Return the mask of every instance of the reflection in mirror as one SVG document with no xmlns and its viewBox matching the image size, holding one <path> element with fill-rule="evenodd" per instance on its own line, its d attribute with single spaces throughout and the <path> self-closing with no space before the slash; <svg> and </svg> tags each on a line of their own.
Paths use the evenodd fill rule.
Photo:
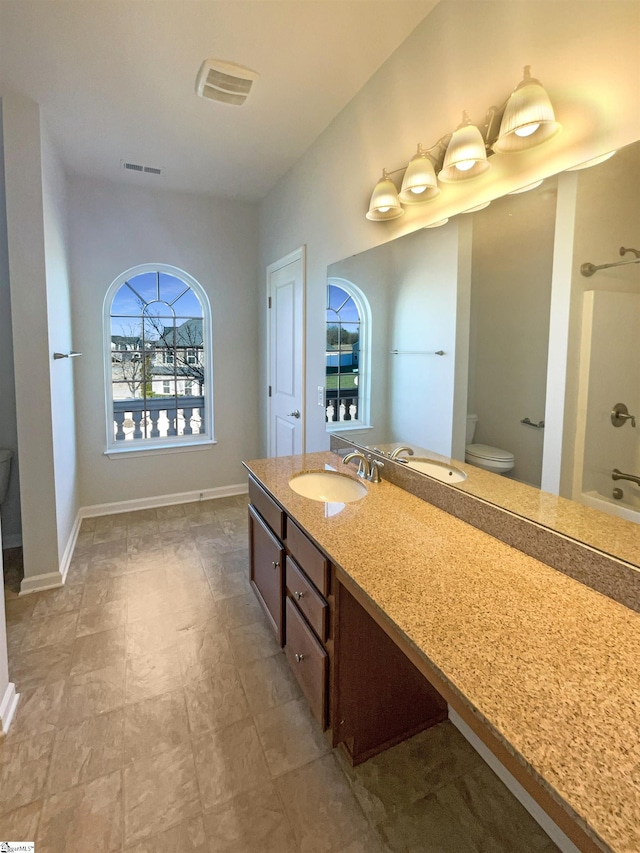
<svg viewBox="0 0 640 853">
<path fill-rule="evenodd" d="M 621 247 L 629 250 L 623 260 L 636 260 L 629 248 L 640 249 L 640 142 L 594 168 L 558 175 L 527 192 L 503 197 L 484 210 L 457 217 L 440 229 L 423 229 L 329 266 L 329 276 L 351 282 L 365 294 L 371 308 L 370 431 L 360 433 L 352 428 L 343 436 L 354 442 L 389 450 L 400 443 L 412 445 L 418 455 L 438 457 L 472 474 L 458 486 L 640 566 L 640 528 L 628 522 L 640 520 L 640 484 L 633 479 L 612 480 L 613 469 L 640 479 L 640 360 L 637 343 L 640 326 L 640 264 L 619 264 Z M 611 411 L 618 402 L 639 418 L 637 428 L 628 419 L 621 428 L 612 425 Z M 581 509 L 571 500 L 628 520 L 624 522 Z M 607 265 L 589 277 L 580 272 L 583 264 Z M 338 417 L 331 431 L 348 425 Z"/>
</svg>

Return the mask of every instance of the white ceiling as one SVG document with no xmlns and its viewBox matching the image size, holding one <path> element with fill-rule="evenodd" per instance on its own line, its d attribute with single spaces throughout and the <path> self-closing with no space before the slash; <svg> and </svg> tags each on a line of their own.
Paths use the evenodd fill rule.
<svg viewBox="0 0 640 853">
<path fill-rule="evenodd" d="M 438 0 L 72 0 L 0 0 L 0 79 L 3 91 L 14 89 L 37 101 L 68 173 L 91 175 L 111 180 L 206 193 L 247 200 L 261 199 L 294 163 L 423 18 Z M 237 62 L 261 73 L 245 106 L 231 107 L 195 97 L 195 79 L 202 60 L 211 57 Z M 165 168 L 162 178 L 122 171 L 120 160 Z"/>
</svg>

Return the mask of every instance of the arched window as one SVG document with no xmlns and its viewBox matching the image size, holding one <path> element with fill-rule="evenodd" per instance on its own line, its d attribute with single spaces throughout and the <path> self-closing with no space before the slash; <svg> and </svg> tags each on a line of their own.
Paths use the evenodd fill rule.
<svg viewBox="0 0 640 853">
<path fill-rule="evenodd" d="M 197 281 L 183 271 L 164 265 L 142 265 L 129 270 L 115 280 L 107 292 L 104 305 L 105 333 L 105 371 L 107 407 L 107 451 L 115 451 L 174 447 L 178 445 L 210 443 L 213 439 L 211 312 L 207 295 Z"/>
<path fill-rule="evenodd" d="M 365 296 L 353 283 L 344 279 L 329 278 L 327 288 L 326 321 L 326 376 L 325 383 L 327 428 L 333 430 L 351 427 L 357 428 L 369 425 L 369 378 L 371 318 L 369 305 Z"/>
</svg>

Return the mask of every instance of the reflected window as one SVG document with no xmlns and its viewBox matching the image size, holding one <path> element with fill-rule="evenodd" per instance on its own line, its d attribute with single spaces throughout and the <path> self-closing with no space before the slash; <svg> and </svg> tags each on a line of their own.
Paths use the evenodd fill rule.
<svg viewBox="0 0 640 853">
<path fill-rule="evenodd" d="M 369 307 L 365 297 L 354 284 L 342 279 L 330 279 L 327 288 L 326 320 L 325 399 L 325 415 L 328 428 L 333 429 L 368 425 L 368 347 L 370 318 Z"/>
<path fill-rule="evenodd" d="M 142 449 L 213 440 L 210 378 L 211 350 L 211 317 L 208 299 L 202 287 L 187 274 L 174 268 L 141 266 L 130 270 L 112 284 L 105 300 L 105 323 L 108 449 Z"/>
</svg>

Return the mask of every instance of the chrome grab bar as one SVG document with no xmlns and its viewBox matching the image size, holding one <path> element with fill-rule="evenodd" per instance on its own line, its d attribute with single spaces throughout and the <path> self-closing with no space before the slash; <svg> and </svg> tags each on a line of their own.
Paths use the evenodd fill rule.
<svg viewBox="0 0 640 853">
<path fill-rule="evenodd" d="M 621 472 L 618 468 L 614 468 L 611 475 L 612 480 L 616 481 L 619 480 L 623 480 L 628 481 L 640 486 L 640 476 L 638 476 Z"/>
<path fill-rule="evenodd" d="M 543 429 L 545 425 L 543 420 L 539 421 L 537 424 L 533 422 L 527 417 L 521 419 L 520 423 L 538 429 Z"/>
</svg>

